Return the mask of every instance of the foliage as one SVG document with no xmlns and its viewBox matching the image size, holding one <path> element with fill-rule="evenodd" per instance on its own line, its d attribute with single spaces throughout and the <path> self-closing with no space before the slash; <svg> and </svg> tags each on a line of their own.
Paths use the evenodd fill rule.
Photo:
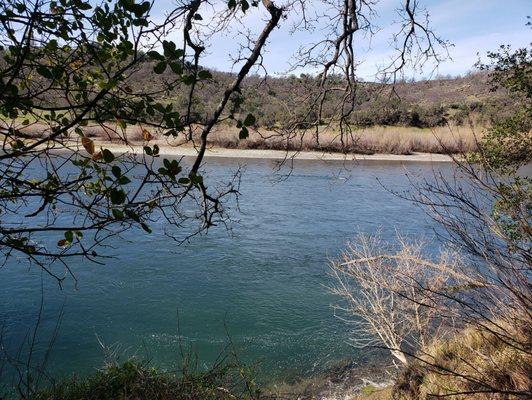
<svg viewBox="0 0 532 400">
<path fill-rule="evenodd" d="M 479 151 L 470 155 L 470 161 L 479 163 L 486 171 L 491 171 L 504 177 L 497 184 L 493 213 L 493 217 L 508 240 L 513 246 L 520 242 L 529 243 L 532 238 L 532 232 L 530 226 L 530 214 L 532 210 L 532 179 L 528 176 L 522 176 L 517 172 L 532 161 L 532 47 L 519 49 L 512 52 L 509 46 L 501 46 L 499 52 L 492 52 L 488 54 L 493 63 L 480 66 L 491 71 L 490 76 L 494 89 L 503 88 L 518 102 L 513 114 L 497 121 L 486 133 L 479 144 Z"/>
<path fill-rule="evenodd" d="M 347 315 L 361 317 L 371 338 L 392 352 L 399 351 L 408 365 L 396 388 L 400 396 L 411 399 L 440 397 L 505 399 L 530 398 L 530 349 L 532 301 L 531 282 L 532 273 L 531 182 L 525 167 L 530 163 L 532 152 L 530 113 L 530 50 L 520 49 L 514 54 L 492 54 L 496 64 L 490 67 L 492 81 L 500 83 L 516 100 L 517 107 L 511 115 L 499 119 L 479 142 L 478 152 L 455 158 L 453 174 L 437 172 L 429 179 L 412 179 L 413 187 L 410 193 L 395 193 L 424 207 L 439 226 L 438 235 L 447 250 L 460 255 L 443 262 L 434 262 L 432 255 L 421 257 L 401 250 L 396 253 L 379 250 L 367 252 L 353 251 L 351 246 L 343 263 L 332 266 L 344 274 L 339 276 L 354 283 L 340 293 L 349 305 L 345 310 Z M 418 335 L 405 331 L 398 322 L 409 320 L 408 327 L 417 325 L 421 319 L 408 317 L 418 307 L 420 316 L 435 313 L 436 318 L 424 326 L 439 328 L 430 332 L 430 339 L 415 346 L 402 345 Z M 405 317 L 397 319 L 396 309 Z"/>
<path fill-rule="evenodd" d="M 222 198 L 237 192 L 231 181 L 225 189 L 209 194 L 200 173 L 201 155 L 187 172 L 181 160 L 161 159 L 158 146 L 150 144 L 153 129 L 163 136 L 172 137 L 182 134 L 187 126 L 181 114 L 160 99 L 181 87 L 189 87 L 212 78 L 210 72 L 190 65 L 186 59 L 186 50 L 164 38 L 189 11 L 190 5 L 175 6 L 161 24 L 152 18 L 153 3 L 128 0 L 107 0 L 97 3 L 85 0 L 38 1 L 0 1 L 0 117 L 1 123 L 0 184 L 0 250 L 5 257 L 21 256 L 42 267 L 61 282 L 70 270 L 65 262 L 72 257 L 84 257 L 94 262 L 107 239 L 135 226 L 149 233 L 152 220 L 164 218 L 169 226 L 179 227 L 189 220 L 199 220 L 198 228 L 190 228 L 189 234 L 194 234 L 223 220 Z M 129 127 L 135 126 L 142 131 L 144 155 L 137 157 L 125 154 L 116 154 L 105 148 L 99 148 L 90 137 L 90 125 L 110 131 L 127 145 Z M 147 67 L 150 77 L 166 74 L 158 86 L 139 88 L 134 86 L 135 74 Z M 182 203 L 197 204 L 197 211 L 192 213 L 182 209 Z M 66 270 L 59 272 L 49 267 L 56 261 L 64 263 Z M 187 236 L 167 230 L 168 235 L 180 240 Z"/>
<path fill-rule="evenodd" d="M 132 399 L 177 400 L 181 399 L 194 400 L 258 399 L 263 397 L 244 373 L 243 367 L 232 365 L 221 366 L 206 372 L 185 372 L 179 375 L 161 372 L 135 360 L 131 360 L 119 365 L 112 364 L 86 378 L 73 378 L 60 382 L 52 388 L 40 391 L 30 396 L 30 400 L 99 400 Z"/>
<path fill-rule="evenodd" d="M 0 4 L 0 120 L 2 151 L 0 158 L 0 250 L 5 258 L 21 257 L 42 267 L 61 282 L 70 272 L 68 259 L 82 257 L 96 262 L 108 240 L 133 227 L 152 232 L 153 221 L 164 220 L 165 234 L 180 243 L 214 225 L 229 223 L 224 201 L 238 194 L 239 172 L 215 189 L 202 178 L 202 171 L 209 135 L 221 121 L 230 121 L 238 128 L 238 140 L 247 140 L 251 128 L 261 123 L 261 102 L 252 101 L 243 107 L 245 78 L 262 65 L 264 47 L 276 27 L 291 16 L 297 19 L 297 30 L 308 31 L 326 15 L 316 2 L 291 2 L 279 7 L 271 0 L 222 2 L 216 8 L 207 0 L 182 1 L 167 9 L 163 19 L 155 15 L 155 2 L 130 0 L 38 0 L 20 1 L 2 0 Z M 318 75 L 288 81 L 302 92 L 288 93 L 296 102 L 284 108 L 279 118 L 270 118 L 269 125 L 284 120 L 280 135 L 288 138 L 301 128 L 314 130 L 315 140 L 319 145 L 319 124 L 335 121 L 340 130 L 342 147 L 347 145 L 351 114 L 360 103 L 352 37 L 374 33 L 374 3 L 340 2 L 326 12 L 334 23 L 317 43 L 306 43 L 297 63 L 322 69 Z M 398 10 L 397 56 L 384 72 L 385 77 L 394 77 L 410 62 L 414 64 L 440 59 L 440 49 L 445 50 L 447 44 L 432 32 L 423 11 L 416 1 L 407 1 Z M 259 30 L 244 36 L 237 59 L 237 72 L 217 84 L 213 72 L 202 68 L 201 63 L 209 45 L 216 45 L 217 38 L 245 25 L 243 15 L 261 9 L 267 17 Z M 143 142 L 144 155 L 137 157 L 131 154 L 113 154 L 110 149 L 100 148 L 91 138 L 91 129 L 95 126 L 124 145 L 128 145 L 132 133 Z M 184 140 L 197 148 L 197 155 L 188 166 L 184 160 L 163 159 L 158 146 L 149 142 L 155 137 Z M 184 40 L 180 46 L 168 38 L 175 32 Z M 208 104 L 197 94 L 208 85 Z M 423 123 L 420 112 L 410 115 L 417 124 Z M 208 9 L 209 23 L 201 22 Z M 276 98 L 275 90 L 270 90 L 269 98 Z"/>
</svg>

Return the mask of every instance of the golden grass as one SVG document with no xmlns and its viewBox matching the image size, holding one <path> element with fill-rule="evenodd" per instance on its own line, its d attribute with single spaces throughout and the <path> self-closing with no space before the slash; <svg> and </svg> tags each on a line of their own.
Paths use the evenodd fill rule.
<svg viewBox="0 0 532 400">
<path fill-rule="evenodd" d="M 508 344 L 497 336 L 485 330 L 469 329 L 462 332 L 451 340 L 436 342 L 428 348 L 422 358 L 437 368 L 427 367 L 426 363 L 416 364 L 409 367 L 403 376 L 403 382 L 396 385 L 396 398 L 421 400 L 439 397 L 446 397 L 454 400 L 507 399 L 516 399 L 523 398 L 511 393 L 530 393 L 532 389 L 532 355 Z M 520 342 L 530 344 L 529 332 L 513 332 L 512 336 L 518 337 Z M 496 388 L 498 392 L 490 392 L 490 388 Z"/>
<path fill-rule="evenodd" d="M 225 124 L 217 127 L 210 133 L 208 141 L 210 146 L 235 149 L 291 150 L 298 151 L 315 151 L 337 153 L 366 154 L 391 154 L 406 155 L 418 152 L 451 154 L 464 153 L 476 150 L 478 139 L 482 136 L 483 128 L 474 128 L 467 126 L 447 126 L 430 129 L 396 126 L 377 126 L 360 129 L 353 129 L 351 133 L 342 137 L 335 129 L 322 129 L 319 134 L 319 144 L 314 131 L 298 131 L 288 136 L 282 133 L 260 129 L 251 130 L 248 139 L 239 140 L 238 135 L 239 130 L 235 127 Z M 161 132 L 138 126 L 129 126 L 124 130 L 111 123 L 103 125 L 94 125 L 83 127 L 84 136 L 114 143 L 141 144 L 145 138 L 145 132 L 149 131 L 151 136 L 160 146 L 167 143 L 171 145 L 193 145 L 186 140 L 186 134 L 181 132 L 177 138 L 165 138 Z M 25 136 L 35 138 L 50 132 L 49 128 L 38 123 L 27 126 L 17 126 Z M 194 144 L 198 145 L 200 129 L 196 127 L 193 137 Z M 76 137 L 73 131 L 69 136 Z M 4 122 L 3 125 L 10 125 Z"/>
<path fill-rule="evenodd" d="M 319 133 L 319 144 L 316 143 L 315 133 L 310 131 L 297 133 L 290 138 L 274 132 L 258 130 L 250 132 L 249 138 L 242 140 L 238 140 L 238 132 L 234 129 L 229 128 L 216 130 L 211 134 L 209 141 L 212 145 L 229 148 L 289 150 L 339 152 L 366 154 L 382 153 L 391 154 L 409 154 L 417 152 L 432 153 L 462 153 L 476 150 L 477 142 L 482 130 L 464 126 L 448 127 L 440 127 L 432 129 L 423 129 L 408 127 L 384 126 L 377 126 L 369 128 L 355 130 L 344 138 L 343 144 L 339 132 L 325 131 Z"/>
</svg>

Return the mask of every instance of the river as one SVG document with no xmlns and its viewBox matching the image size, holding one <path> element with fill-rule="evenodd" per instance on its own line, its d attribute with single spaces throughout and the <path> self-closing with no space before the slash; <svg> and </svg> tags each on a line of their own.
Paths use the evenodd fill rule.
<svg viewBox="0 0 532 400">
<path fill-rule="evenodd" d="M 76 288 L 70 278 L 61 290 L 52 278 L 15 260 L 0 268 L 0 321 L 3 325 L 3 341 L 8 351 L 15 352 L 36 322 L 41 296 L 41 281 L 44 295 L 43 317 L 39 331 L 36 358 L 41 358 L 62 311 L 58 333 L 50 354 L 48 368 L 55 376 L 88 373 L 103 365 L 108 352 L 123 359 L 135 354 L 157 366 L 172 368 L 177 362 L 180 343 L 197 353 L 200 367 L 213 362 L 230 339 L 242 360 L 258 364 L 266 380 L 313 374 L 344 359 L 365 355 L 346 344 L 350 335 L 356 335 L 346 324 L 335 317 L 331 306 L 338 301 L 327 289 L 332 283 L 328 273 L 328 260 L 337 256 L 346 242 L 359 232 L 380 233 L 384 239 L 392 239 L 397 229 L 406 234 L 429 239 L 433 236 L 434 223 L 416 206 L 393 195 L 387 190 L 407 190 L 410 186 L 405 172 L 430 179 L 434 168 L 450 170 L 451 164 L 381 162 L 375 161 L 344 164 L 340 162 L 297 161 L 290 178 L 279 181 L 273 171 L 274 162 L 267 160 L 245 160 L 246 165 L 242 180 L 239 212 L 233 208 L 232 215 L 239 220 L 231 225 L 231 233 L 219 226 L 181 246 L 165 237 L 157 226 L 150 235 L 138 229 L 126 234 L 127 242 L 116 242 L 115 248 L 106 252 L 115 255 L 102 266 L 83 261 L 71 265 L 78 281 Z M 226 159 L 208 159 L 206 180 L 228 177 L 242 161 Z"/>
</svg>

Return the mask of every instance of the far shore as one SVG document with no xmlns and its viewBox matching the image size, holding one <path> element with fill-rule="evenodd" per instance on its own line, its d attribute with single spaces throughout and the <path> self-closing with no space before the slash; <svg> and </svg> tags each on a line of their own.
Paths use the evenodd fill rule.
<svg viewBox="0 0 532 400">
<path fill-rule="evenodd" d="M 413 153 L 408 155 L 382 154 L 380 153 L 368 155 L 362 154 L 352 154 L 334 153 L 311 151 L 292 151 L 257 149 L 233 149 L 217 147 L 210 147 L 206 150 L 205 157 L 256 159 L 285 160 L 286 159 L 309 160 L 334 161 L 386 161 L 409 162 L 452 162 L 452 157 L 443 154 L 427 153 Z M 107 142 L 95 142 L 96 148 L 102 147 L 110 150 L 115 153 L 143 154 L 143 145 L 126 145 Z M 159 144 L 160 150 L 159 154 L 169 156 L 188 156 L 193 157 L 197 155 L 198 151 L 194 147 L 186 146 L 172 146 Z"/>
</svg>

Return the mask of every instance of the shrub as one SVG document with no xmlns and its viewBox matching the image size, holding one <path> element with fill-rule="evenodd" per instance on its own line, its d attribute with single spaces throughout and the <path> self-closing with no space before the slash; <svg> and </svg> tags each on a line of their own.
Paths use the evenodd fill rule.
<svg viewBox="0 0 532 400">
<path fill-rule="evenodd" d="M 261 398 L 260 392 L 254 388 L 253 382 L 249 380 L 243 367 L 236 365 L 229 365 L 217 367 L 206 372 L 191 372 L 186 370 L 179 375 L 161 372 L 135 360 L 130 360 L 121 365 L 111 364 L 92 376 L 82 379 L 72 378 L 62 382 L 49 389 L 40 391 L 30 396 L 30 400 L 115 400 L 119 399 L 144 400 L 212 400 L 256 399 Z"/>
</svg>

